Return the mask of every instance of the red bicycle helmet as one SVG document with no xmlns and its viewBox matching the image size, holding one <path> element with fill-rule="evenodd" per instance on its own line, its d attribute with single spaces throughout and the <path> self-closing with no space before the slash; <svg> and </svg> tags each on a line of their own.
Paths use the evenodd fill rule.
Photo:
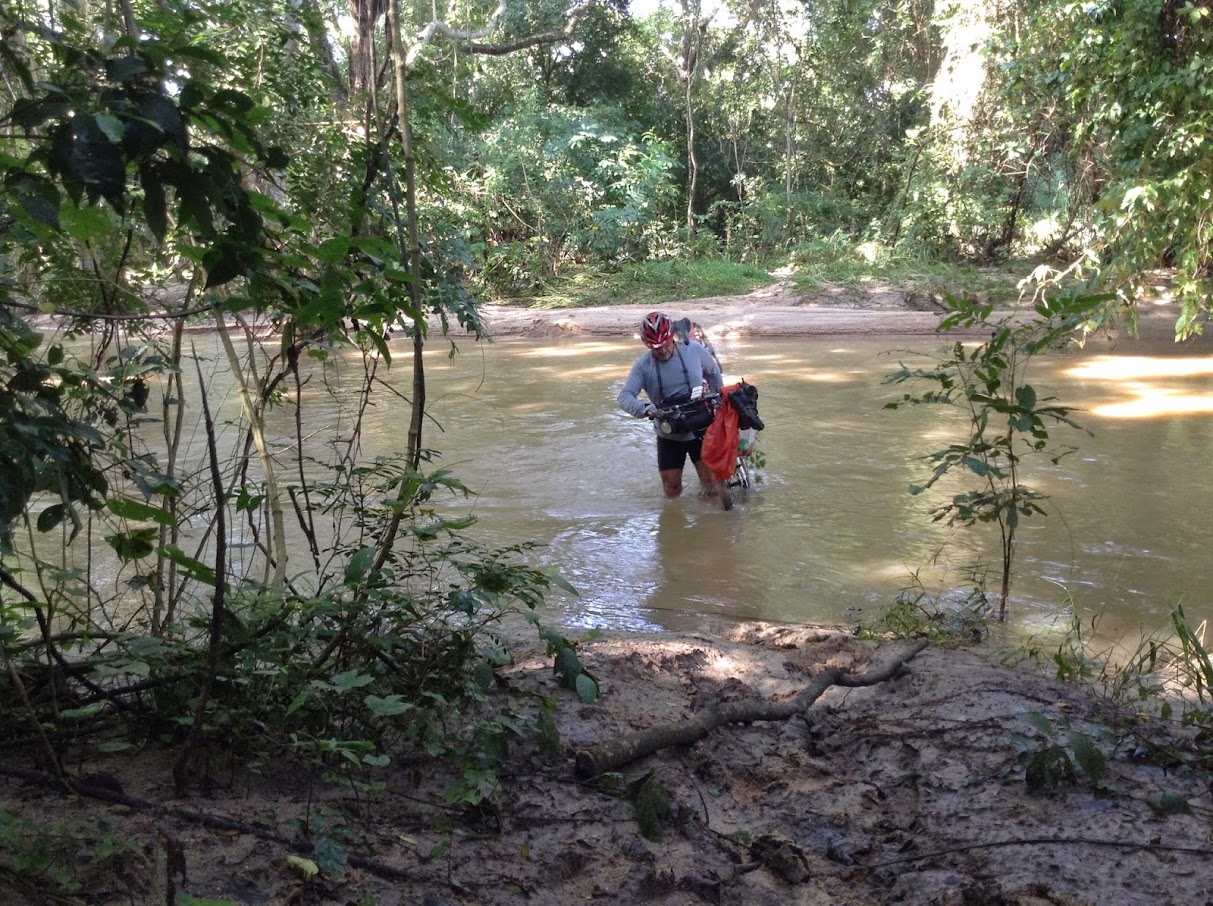
<svg viewBox="0 0 1213 906">
<path fill-rule="evenodd" d="M 651 349 L 657 349 L 669 343 L 673 337 L 671 322 L 665 314 L 658 312 L 651 312 L 642 320 L 642 341 Z"/>
</svg>

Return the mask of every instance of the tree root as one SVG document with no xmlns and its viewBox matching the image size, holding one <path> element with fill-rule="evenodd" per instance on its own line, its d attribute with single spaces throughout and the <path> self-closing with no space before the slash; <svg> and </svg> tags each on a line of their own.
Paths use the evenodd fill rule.
<svg viewBox="0 0 1213 906">
<path fill-rule="evenodd" d="M 727 724 L 763 721 L 783 721 L 805 713 L 818 698 L 832 686 L 857 687 L 874 685 L 893 677 L 929 643 L 924 640 L 911 646 L 886 666 L 855 676 L 840 668 L 830 668 L 817 675 L 806 689 L 789 702 L 774 702 L 758 699 L 749 699 L 708 707 L 681 722 L 661 725 L 632 733 L 619 739 L 580 750 L 575 756 L 575 770 L 579 777 L 588 779 L 620 768 L 638 759 L 672 746 L 688 746 L 704 738 L 712 731 Z"/>
</svg>

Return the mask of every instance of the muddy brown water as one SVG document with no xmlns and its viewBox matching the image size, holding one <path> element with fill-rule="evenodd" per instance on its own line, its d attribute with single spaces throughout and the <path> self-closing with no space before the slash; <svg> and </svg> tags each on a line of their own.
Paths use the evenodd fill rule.
<svg viewBox="0 0 1213 906">
<path fill-rule="evenodd" d="M 699 496 L 689 466 L 684 497 L 667 501 L 661 496 L 651 426 L 617 410 L 615 396 L 640 348 L 633 339 L 501 339 L 490 345 L 463 341 L 454 359 L 436 344 L 426 360 L 430 402 L 425 441 L 477 496 L 441 500 L 443 512 L 476 516 L 471 535 L 490 547 L 532 542 L 531 563 L 557 569 L 580 593 L 552 595 L 546 617 L 570 629 L 688 630 L 711 619 L 854 624 L 879 617 L 900 594 L 924 592 L 956 603 L 978 562 L 986 564 L 990 591 L 997 589 L 997 540 L 992 527 L 952 528 L 931 521 L 931 510 L 964 482 L 916 497 L 907 488 L 927 479 L 930 453 L 966 436 L 966 422 L 940 407 L 882 408 L 902 391 L 884 382 L 900 360 L 922 363 L 942 344 L 931 338 L 750 338 L 721 343 L 726 375 L 745 377 L 759 388 L 759 407 L 767 426 L 758 443 L 766 464 L 759 487 L 731 512 Z M 1207 566 L 1213 542 L 1213 490 L 1202 467 L 1213 444 L 1213 357 L 1188 353 L 1171 342 L 1141 343 L 1116 354 L 1100 348 L 1034 360 L 1029 379 L 1042 395 L 1055 394 L 1090 433 L 1053 428 L 1054 442 L 1077 448 L 1058 462 L 1025 462 L 1024 481 L 1048 496 L 1049 515 L 1023 521 L 1010 605 L 1010 630 L 1017 638 L 1060 635 L 1075 614 L 1104 638 L 1133 640 L 1166 626 L 1169 609 L 1180 602 L 1194 625 L 1213 614 Z M 321 391 L 318 373 L 306 387 L 310 455 L 325 457 L 322 436 L 349 432 L 351 367 L 338 365 L 338 392 Z M 364 456 L 402 451 L 408 425 L 402 399 L 380 386 L 364 426 Z M 213 339 L 199 337 L 195 346 L 212 368 L 206 378 L 214 407 L 235 407 Z M 384 382 L 408 394 L 408 354 L 399 344 L 394 369 L 379 372 Z M 286 406 L 276 412 L 284 439 L 294 426 Z M 235 569 L 253 549 L 233 537 Z M 189 442 L 199 456 L 206 448 L 200 426 Z M 301 543 L 291 551 L 301 570 L 308 557 Z"/>
<path fill-rule="evenodd" d="M 453 361 L 436 355 L 428 363 L 431 409 L 428 443 L 478 496 L 449 506 L 479 518 L 474 532 L 487 544 L 536 543 L 535 561 L 557 568 L 579 591 L 579 596 L 556 595 L 549 614 L 571 628 L 690 629 L 709 617 L 737 620 L 848 623 L 873 619 L 907 588 L 956 601 L 978 561 L 988 564 L 988 588 L 997 589 L 997 542 L 992 527 L 952 528 L 930 520 L 943 492 L 912 496 L 907 489 L 930 474 L 926 455 L 965 435 L 966 424 L 940 407 L 882 408 L 901 391 L 883 382 L 900 360 L 922 361 L 941 344 L 931 338 L 835 338 L 733 340 L 720 346 L 727 374 L 746 377 L 760 389 L 760 411 L 767 424 L 759 445 L 766 462 L 760 487 L 731 512 L 697 496 L 690 467 L 684 497 L 667 502 L 660 493 L 651 427 L 618 411 L 614 398 L 639 349 L 632 341 L 504 339 L 486 347 L 468 344 Z M 1213 444 L 1213 356 L 1190 355 L 1166 342 L 1134 345 L 1132 354 L 1091 351 L 1035 360 L 1028 380 L 1042 393 L 1056 395 L 1091 434 L 1060 427 L 1052 431 L 1056 443 L 1077 448 L 1058 462 L 1025 462 L 1025 481 L 1047 495 L 1049 515 L 1023 521 L 1010 606 L 1012 631 L 1021 636 L 1054 636 L 1067 628 L 1074 613 L 1107 638 L 1133 637 L 1165 626 L 1170 607 L 1181 602 L 1194 624 L 1212 613 L 1206 563 L 1213 538 L 1213 491 L 1200 468 Z M 404 415 L 388 403 L 375 411 L 368 425 L 371 446 L 385 452 L 403 441 Z"/>
</svg>

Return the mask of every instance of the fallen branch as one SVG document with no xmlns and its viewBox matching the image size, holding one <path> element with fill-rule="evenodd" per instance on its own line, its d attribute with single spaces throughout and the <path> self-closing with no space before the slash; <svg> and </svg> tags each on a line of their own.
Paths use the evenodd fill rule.
<svg viewBox="0 0 1213 906">
<path fill-rule="evenodd" d="M 1208 857 L 1213 855 L 1213 849 L 1198 847 L 1175 846 L 1161 842 L 1158 838 L 1148 842 L 1108 838 L 1064 837 L 1038 837 L 1034 838 L 1010 839 L 961 845 L 939 850 L 867 864 L 862 866 L 868 870 L 899 864 L 933 859 L 950 855 L 978 850 L 1020 846 L 1082 846 L 1140 850 L 1154 852 L 1187 854 Z"/>
<path fill-rule="evenodd" d="M 874 685 L 890 679 L 929 644 L 924 640 L 910 647 L 886 666 L 855 676 L 840 668 L 830 668 L 817 675 L 806 689 L 789 702 L 774 702 L 758 699 L 746 699 L 705 708 L 684 721 L 662 725 L 634 732 L 620 739 L 581 750 L 576 754 L 575 765 L 576 773 L 583 778 L 590 778 L 615 770 L 638 759 L 672 746 L 688 746 L 704 738 L 715 729 L 728 724 L 764 721 L 785 721 L 795 716 L 804 714 L 820 696 L 832 686 L 857 687 Z"/>
</svg>

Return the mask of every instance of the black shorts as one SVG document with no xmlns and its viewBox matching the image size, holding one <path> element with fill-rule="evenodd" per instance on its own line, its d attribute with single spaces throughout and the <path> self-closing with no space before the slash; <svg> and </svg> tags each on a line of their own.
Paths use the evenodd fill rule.
<svg viewBox="0 0 1213 906">
<path fill-rule="evenodd" d="M 693 464 L 699 462 L 701 456 L 702 438 L 696 438 L 689 440 L 675 440 L 657 437 L 657 457 L 659 472 L 674 469 L 682 469 L 688 456 Z"/>
</svg>

